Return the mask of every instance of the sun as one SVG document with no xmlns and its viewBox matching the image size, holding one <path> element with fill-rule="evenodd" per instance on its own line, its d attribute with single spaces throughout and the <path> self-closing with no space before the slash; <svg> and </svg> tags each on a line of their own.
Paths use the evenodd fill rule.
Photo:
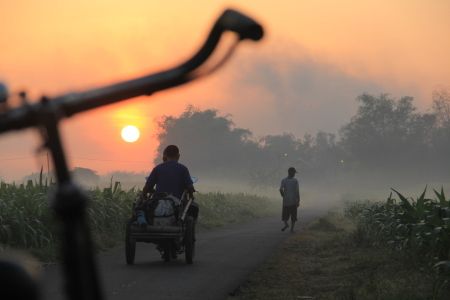
<svg viewBox="0 0 450 300">
<path fill-rule="evenodd" d="M 139 138 L 140 134 L 139 130 L 137 127 L 130 125 L 125 127 L 124 127 L 121 132 L 121 135 L 123 139 L 127 142 L 134 142 Z"/>
</svg>

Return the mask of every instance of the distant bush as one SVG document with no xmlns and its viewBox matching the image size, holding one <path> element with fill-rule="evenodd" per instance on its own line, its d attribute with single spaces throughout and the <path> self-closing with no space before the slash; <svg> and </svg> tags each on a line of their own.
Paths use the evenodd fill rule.
<svg viewBox="0 0 450 300">
<path fill-rule="evenodd" d="M 280 205 L 270 198 L 247 194 L 239 193 L 238 194 L 230 193 L 211 192 L 209 193 L 197 193 L 195 201 L 199 203 L 200 207 L 200 211 L 198 223 L 201 228 L 209 228 L 221 226 L 228 223 L 235 223 L 243 221 L 262 217 L 275 214 L 280 209 Z"/>
</svg>

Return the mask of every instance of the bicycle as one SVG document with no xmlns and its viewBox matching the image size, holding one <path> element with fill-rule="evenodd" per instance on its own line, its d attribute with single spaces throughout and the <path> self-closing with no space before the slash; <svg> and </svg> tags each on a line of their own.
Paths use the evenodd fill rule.
<svg viewBox="0 0 450 300">
<path fill-rule="evenodd" d="M 226 10 L 215 23 L 204 44 L 192 58 L 177 67 L 161 72 L 108 86 L 79 93 L 72 93 L 52 98 L 42 97 L 39 102 L 32 104 L 25 103 L 19 107 L 8 110 L 6 105 L 8 94 L 6 87 L 0 83 L 0 105 L 7 111 L 0 115 L 0 134 L 14 130 L 19 130 L 31 127 L 38 127 L 43 140 L 43 145 L 50 151 L 54 165 L 58 184 L 50 206 L 62 221 L 62 239 L 63 247 L 62 251 L 67 297 L 72 300 L 87 299 L 103 299 L 102 290 L 100 286 L 90 234 L 85 212 L 89 199 L 73 182 L 70 176 L 58 128 L 59 121 L 85 111 L 139 96 L 148 95 L 186 83 L 212 72 L 218 68 L 229 58 L 239 42 L 243 40 L 259 41 L 263 36 L 263 30 L 261 26 L 250 18 L 234 10 Z M 201 67 L 214 51 L 225 31 L 230 31 L 236 33 L 238 37 L 225 56 L 212 67 L 203 71 Z M 25 93 L 20 96 L 25 100 Z"/>
</svg>

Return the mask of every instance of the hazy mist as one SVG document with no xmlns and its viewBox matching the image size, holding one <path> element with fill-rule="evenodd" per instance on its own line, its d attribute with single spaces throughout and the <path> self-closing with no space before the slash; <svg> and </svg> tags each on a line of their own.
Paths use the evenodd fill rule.
<svg viewBox="0 0 450 300">
<path fill-rule="evenodd" d="M 207 170 L 198 166 L 194 142 L 183 144 L 181 162 L 187 165 L 199 179 L 198 190 L 240 191 L 277 194 L 277 183 L 264 190 L 249 187 L 250 173 L 256 171 L 272 173 L 276 183 L 286 175 L 283 170 L 292 165 L 299 169 L 298 177 L 305 195 L 317 195 L 319 190 L 336 196 L 347 191 L 388 194 L 390 188 L 411 189 L 416 196 L 428 183 L 430 188 L 439 188 L 448 182 L 445 167 L 448 153 L 445 128 L 423 126 L 412 133 L 409 140 L 401 145 L 404 152 L 415 147 L 411 140 L 422 145 L 409 153 L 407 162 L 395 163 L 401 152 L 388 163 L 369 166 L 352 158 L 348 147 L 341 148 L 339 130 L 357 114 L 359 105 L 356 98 L 365 93 L 376 96 L 387 92 L 392 100 L 407 96 L 415 98 L 412 103 L 418 114 L 432 113 L 432 91 L 439 85 L 448 86 L 450 42 L 444 38 L 449 28 L 448 3 L 441 2 L 412 4 L 408 1 L 381 1 L 370 3 L 354 1 L 344 4 L 331 1 L 319 2 L 285 1 L 283 5 L 270 1 L 237 1 L 233 4 L 263 23 L 267 34 L 261 43 L 242 43 L 228 62 L 214 74 L 185 86 L 88 112 L 61 123 L 61 131 L 70 169 L 80 167 L 95 170 L 100 177 L 98 185 L 108 185 L 112 177 L 127 187 L 141 186 L 154 165 L 153 160 L 159 146 L 154 120 L 164 115 L 178 117 L 189 104 L 201 110 L 218 109 L 218 116 L 229 115 L 236 128 L 251 131 L 253 143 L 269 135 L 291 134 L 297 142 L 295 156 L 281 156 L 285 151 L 281 146 L 275 149 L 259 144 L 261 152 L 253 144 L 247 153 L 237 162 L 232 158 L 220 162 L 221 168 Z M 5 4 L 0 15 L 9 25 L 1 32 L 8 42 L 2 45 L 0 60 L 0 81 L 8 83 L 13 94 L 25 88 L 35 99 L 44 94 L 52 96 L 74 90 L 79 91 L 133 78 L 164 69 L 186 59 L 200 45 L 218 13 L 231 3 L 223 1 L 194 1 L 177 6 L 171 4 L 135 1 L 114 3 L 81 1 L 74 6 L 47 0 L 45 6 L 29 1 L 27 5 Z M 35 151 L 43 145 L 35 129 L 11 133 L 0 136 L 0 180 L 22 182 L 26 176 L 53 165 L 47 159 L 47 151 Z M 120 128 L 133 123 L 141 130 L 141 137 L 136 143 L 125 143 L 120 137 Z M 395 152 L 399 145 L 393 137 L 376 143 L 390 146 L 379 151 Z M 334 143 L 317 143 L 318 132 L 335 135 Z M 234 152 L 214 149 L 217 161 Z M 312 136 L 311 148 L 306 146 L 305 134 Z M 311 167 L 299 162 L 298 156 L 307 162 Z M 238 164 L 246 168 L 224 168 Z M 426 136 L 434 140 L 421 143 Z M 259 153 L 253 162 L 252 151 Z"/>
<path fill-rule="evenodd" d="M 258 136 L 292 134 L 297 139 L 302 139 L 305 134 L 315 135 L 320 131 L 335 134 L 338 142 L 340 137 L 337 131 L 352 119 L 358 108 L 356 97 L 364 93 L 375 94 L 386 92 L 381 84 L 373 81 L 355 78 L 328 64 L 317 62 L 310 58 L 285 56 L 280 60 L 281 53 L 276 53 L 272 56 L 253 56 L 245 53 L 236 57 L 225 70 L 215 75 L 208 85 L 221 82 L 218 86 L 226 95 L 227 101 L 213 100 L 216 96 L 210 94 L 208 103 L 197 105 L 200 110 L 209 108 L 218 109 L 218 115 L 230 114 L 236 128 L 245 128 L 252 132 L 255 140 Z M 388 195 L 390 187 L 409 188 L 422 187 L 440 179 L 415 178 L 413 182 L 403 177 L 386 175 L 386 173 L 367 170 L 355 170 L 343 164 L 341 170 L 332 169 L 334 173 L 318 178 L 309 178 L 308 173 L 301 173 L 305 166 L 289 160 L 284 160 L 277 174 L 280 180 L 285 176 L 283 170 L 292 165 L 300 169 L 299 178 L 304 189 L 325 191 L 336 198 L 347 191 L 363 191 L 367 194 L 382 192 Z M 247 181 L 249 177 L 240 173 L 234 179 L 232 173 L 201 174 L 206 176 L 198 182 L 199 190 L 233 192 L 268 193 L 276 196 L 278 192 L 275 186 L 263 191 L 250 188 Z M 114 163 L 109 172 L 99 172 L 101 179 L 97 185 L 108 186 L 111 179 L 122 182 L 124 188 L 142 188 L 145 176 L 151 171 L 152 165 L 142 166 L 134 171 L 120 168 L 128 163 L 124 162 L 120 164 Z M 23 153 L 24 158 L 31 156 L 29 150 L 38 147 L 40 141 L 31 130 L 17 135 L 9 134 L 0 140 L 2 153 Z M 20 180 L 28 173 L 14 171 L 14 165 L 28 164 L 26 169 L 36 172 L 43 166 L 48 167 L 46 152 L 41 152 L 39 157 L 0 161 L 4 165 L 9 162 L 9 168 L 2 168 L 0 175 L 5 181 Z M 83 132 L 76 132 L 67 125 L 63 125 L 64 138 L 72 140 L 83 140 L 84 143 L 93 145 L 82 152 L 76 151 L 75 157 L 101 157 L 112 150 L 95 142 L 95 138 L 88 136 Z M 180 161 L 195 170 L 197 166 L 191 164 L 194 157 L 184 155 Z M 277 157 L 271 157 L 273 161 L 259 167 L 272 171 Z M 86 161 L 83 167 L 97 169 Z M 186 98 L 186 103 L 196 103 L 195 99 Z M 113 174 L 114 170 L 125 170 L 120 174 Z M 74 150 L 69 148 L 69 160 Z M 402 87 L 395 92 L 402 93 Z M 149 160 L 154 157 L 149 152 Z M 337 162 L 342 159 L 336 156 Z M 417 100 L 413 105 L 420 104 Z"/>
</svg>

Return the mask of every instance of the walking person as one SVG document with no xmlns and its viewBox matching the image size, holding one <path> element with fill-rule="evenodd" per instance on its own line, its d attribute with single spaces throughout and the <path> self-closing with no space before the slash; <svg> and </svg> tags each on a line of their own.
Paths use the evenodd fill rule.
<svg viewBox="0 0 450 300">
<path fill-rule="evenodd" d="M 178 204 L 181 199 L 184 190 L 187 190 L 190 199 L 194 199 L 194 194 L 195 190 L 193 184 L 188 168 L 182 164 L 178 162 L 180 157 L 179 148 L 175 145 L 168 145 L 163 152 L 163 162 L 155 167 L 151 172 L 143 188 L 142 195 L 142 202 L 147 201 L 147 193 L 166 193 L 170 194 L 170 197 L 174 197 L 174 202 Z M 142 203 L 138 203 L 136 206 L 137 219 L 138 223 L 141 228 L 147 228 L 147 221 L 145 218 L 145 213 L 141 208 Z M 191 205 L 198 207 L 198 205 L 194 201 Z"/>
<path fill-rule="evenodd" d="M 297 179 L 294 178 L 297 171 L 292 166 L 288 170 L 288 176 L 281 181 L 281 185 L 279 190 L 281 195 L 283 199 L 282 220 L 286 225 L 280 230 L 284 232 L 289 226 L 288 222 L 290 217 L 291 221 L 291 228 L 290 232 L 293 233 L 294 231 L 294 226 L 297 219 L 297 209 L 300 204 L 300 198 L 299 185 Z"/>
</svg>

